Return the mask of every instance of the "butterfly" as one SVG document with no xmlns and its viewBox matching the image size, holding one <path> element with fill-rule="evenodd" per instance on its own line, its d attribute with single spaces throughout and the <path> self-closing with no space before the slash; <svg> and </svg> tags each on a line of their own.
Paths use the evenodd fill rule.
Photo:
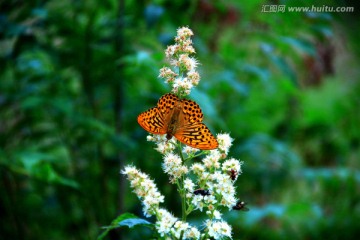
<svg viewBox="0 0 360 240">
<path fill-rule="evenodd" d="M 147 131 L 154 134 L 166 134 L 166 137 L 169 141 L 173 136 L 181 142 L 191 147 L 206 150 L 214 149 L 218 147 L 218 143 L 216 139 L 212 134 L 206 125 L 202 122 L 203 118 L 203 114 L 198 104 L 192 100 L 180 99 L 174 94 L 169 93 L 162 96 L 158 101 L 157 106 L 150 109 L 140 114 L 137 119 L 139 125 Z"/>
</svg>

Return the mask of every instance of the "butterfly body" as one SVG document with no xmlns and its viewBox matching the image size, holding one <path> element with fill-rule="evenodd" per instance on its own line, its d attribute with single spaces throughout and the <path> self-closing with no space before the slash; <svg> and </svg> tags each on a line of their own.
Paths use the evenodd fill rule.
<svg viewBox="0 0 360 240">
<path fill-rule="evenodd" d="M 181 142 L 192 147 L 205 150 L 215 149 L 218 145 L 217 141 L 205 124 L 202 123 L 203 115 L 199 105 L 194 101 L 183 99 L 179 99 L 176 95 L 168 93 L 162 96 L 159 100 L 156 107 L 150 109 L 140 114 L 137 120 L 141 127 L 142 127 L 147 131 L 154 134 L 166 134 L 167 139 L 171 139 L 173 136 Z"/>
<path fill-rule="evenodd" d="M 177 104 L 169 115 L 170 117 L 170 121 L 169 119 L 168 124 L 166 128 L 167 129 L 166 134 L 166 138 L 169 140 L 174 136 L 177 131 L 179 125 L 178 122 L 180 118 L 181 110 L 181 104 Z"/>
</svg>

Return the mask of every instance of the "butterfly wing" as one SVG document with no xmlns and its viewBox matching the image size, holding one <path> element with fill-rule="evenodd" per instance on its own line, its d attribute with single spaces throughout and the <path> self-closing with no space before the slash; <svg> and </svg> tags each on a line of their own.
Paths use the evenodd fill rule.
<svg viewBox="0 0 360 240">
<path fill-rule="evenodd" d="M 166 116 L 170 115 L 173 109 L 179 101 L 178 97 L 176 95 L 169 93 L 164 95 L 158 100 L 157 107 L 162 115 L 165 116 Z"/>
<path fill-rule="evenodd" d="M 176 95 L 168 93 L 164 95 L 158 100 L 157 107 L 152 108 L 140 114 L 137 119 L 138 123 L 142 127 L 147 131 L 154 134 L 163 134 L 167 133 L 168 122 L 175 104 L 179 101 Z"/>
<path fill-rule="evenodd" d="M 181 100 L 182 106 L 182 110 L 179 116 L 179 122 L 178 127 L 174 135 L 179 141 L 183 143 L 192 147 L 204 150 L 209 150 L 214 149 L 218 147 L 218 143 L 215 137 L 211 133 L 207 126 L 202 123 L 203 118 L 203 114 L 201 110 L 199 105 L 195 102 L 190 100 L 183 99 Z"/>
<path fill-rule="evenodd" d="M 199 105 L 195 102 L 191 100 L 182 99 L 181 101 L 182 105 L 183 121 L 183 125 L 186 125 L 192 123 L 198 123 L 202 122 L 203 118 L 203 114 L 201 110 Z"/>
<path fill-rule="evenodd" d="M 179 141 L 194 148 L 197 148 L 203 150 L 210 150 L 214 149 L 218 147 L 218 143 L 216 139 L 205 124 L 201 123 L 194 123 L 192 124 L 188 124 L 178 129 L 174 135 Z"/>
<path fill-rule="evenodd" d="M 154 107 L 140 114 L 137 119 L 139 125 L 147 131 L 154 134 L 165 134 L 166 132 L 166 126 L 163 115 L 160 112 L 158 108 Z"/>
</svg>

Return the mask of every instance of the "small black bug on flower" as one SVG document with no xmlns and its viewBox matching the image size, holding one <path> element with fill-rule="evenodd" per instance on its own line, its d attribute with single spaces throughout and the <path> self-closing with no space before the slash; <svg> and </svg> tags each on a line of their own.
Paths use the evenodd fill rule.
<svg viewBox="0 0 360 240">
<path fill-rule="evenodd" d="M 198 189 L 193 192 L 195 195 L 209 196 L 210 194 L 210 192 L 211 191 L 202 189 Z"/>
<path fill-rule="evenodd" d="M 249 211 L 249 208 L 248 208 L 244 205 L 248 204 L 244 202 L 239 200 L 236 204 L 236 205 L 232 207 L 234 211 L 235 210 L 248 211 Z"/>
<path fill-rule="evenodd" d="M 237 177 L 238 173 L 236 170 L 232 169 L 230 171 L 229 169 L 229 174 L 232 181 L 235 181 L 236 177 Z"/>
</svg>

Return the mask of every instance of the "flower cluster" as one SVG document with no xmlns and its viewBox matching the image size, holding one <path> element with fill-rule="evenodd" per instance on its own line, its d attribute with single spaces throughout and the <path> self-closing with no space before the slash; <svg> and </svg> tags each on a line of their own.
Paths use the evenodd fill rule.
<svg viewBox="0 0 360 240">
<path fill-rule="evenodd" d="M 151 142 L 155 142 L 157 145 L 157 147 L 155 148 L 159 153 L 164 154 L 173 152 L 175 149 L 175 144 L 176 140 L 173 138 L 169 140 L 166 139 L 166 135 L 161 135 L 151 134 L 147 136 L 147 140 Z"/>
<path fill-rule="evenodd" d="M 187 27 L 182 27 L 177 30 L 177 35 L 175 38 L 175 44 L 168 46 L 165 52 L 166 56 L 169 61 L 172 68 L 167 67 L 163 67 L 160 71 L 159 77 L 164 78 L 166 83 L 171 84 L 172 88 L 172 92 L 180 96 L 189 95 L 192 88 L 198 85 L 200 80 L 200 75 L 196 70 L 198 62 L 195 58 L 190 56 L 190 55 L 195 53 L 195 49 L 193 48 L 192 43 L 191 36 L 193 36 L 193 32 Z"/>
<path fill-rule="evenodd" d="M 159 203 L 164 202 L 164 196 L 160 194 L 153 180 L 151 180 L 147 174 L 143 173 L 132 166 L 126 166 L 121 173 L 128 176 L 127 177 L 130 182 L 131 186 L 134 190 L 133 191 L 142 202 L 143 206 L 143 211 L 145 215 L 149 217 L 152 215 L 154 215 L 159 207 Z"/>
<path fill-rule="evenodd" d="M 163 156 L 162 170 L 169 176 L 170 183 L 176 185 L 181 198 L 182 219 L 180 220 L 166 210 L 160 207 L 160 203 L 164 201 L 164 197 L 159 193 L 153 181 L 149 177 L 132 166 L 126 166 L 122 173 L 126 174 L 134 191 L 143 204 L 143 211 L 145 216 L 156 216 L 155 228 L 161 239 L 221 239 L 227 237 L 232 238 L 232 228 L 223 218 L 221 211 L 225 209 L 234 210 L 238 203 L 236 195 L 235 183 L 241 173 L 242 162 L 234 158 L 228 157 L 229 150 L 232 145 L 233 140 L 228 133 L 222 133 L 215 136 L 218 143 L 217 149 L 203 151 L 189 146 L 184 146 L 174 138 L 167 139 L 165 135 L 150 134 L 147 138 L 148 141 L 155 142 L 157 151 Z M 189 94 L 191 89 L 198 84 L 200 79 L 196 69 L 198 62 L 190 55 L 195 53 L 191 40 L 192 32 L 189 28 L 183 27 L 178 30 L 174 45 L 169 46 L 166 50 L 166 55 L 173 69 L 165 67 L 160 70 L 160 76 L 172 86 L 172 92 L 180 98 Z M 202 232 L 185 221 L 187 216 L 194 211 L 200 211 L 205 213 L 207 218 L 201 226 Z M 194 157 L 199 161 L 193 162 Z"/>
<path fill-rule="evenodd" d="M 225 160 L 223 159 L 223 155 L 218 149 L 209 151 L 211 152 L 203 158 L 202 163 L 195 163 L 189 168 L 197 178 L 197 185 L 202 188 L 209 190 L 212 194 L 209 196 L 196 196 L 192 199 L 191 203 L 194 209 L 198 209 L 202 212 L 203 207 L 207 206 L 207 213 L 210 217 L 214 217 L 214 213 L 220 206 L 224 206 L 230 209 L 236 204 L 237 200 L 234 184 L 238 176 L 241 172 L 241 164 L 243 163 L 236 159 L 232 158 Z M 225 152 L 228 152 L 231 145 L 231 141 L 221 141 L 221 139 L 231 139 L 228 134 L 218 134 L 217 139 L 219 143 L 219 149 L 221 149 Z M 236 176 L 232 178 L 231 173 Z"/>
<path fill-rule="evenodd" d="M 192 159 L 199 150 L 187 146 L 183 147 L 181 157 L 175 153 L 170 151 L 164 154 L 163 169 L 169 176 L 171 182 L 181 186 L 186 200 L 186 208 L 189 213 L 196 210 L 203 211 L 204 209 L 209 219 L 204 223 L 207 227 L 207 234 L 215 239 L 219 239 L 225 236 L 231 236 L 231 227 L 222 219 L 220 210 L 225 207 L 231 210 L 237 203 L 236 193 L 234 184 L 241 172 L 241 168 L 242 162 L 234 158 L 226 159 L 233 140 L 227 133 L 217 134 L 217 141 L 220 143 L 218 149 L 203 152 L 204 156 L 201 162 L 197 162 L 188 166 L 184 160 Z M 156 143 L 160 145 L 164 143 L 160 141 Z M 198 188 L 199 194 L 194 194 Z M 182 182 L 181 177 L 184 177 Z"/>
<path fill-rule="evenodd" d="M 231 226 L 226 223 L 227 222 L 221 221 L 215 221 L 207 220 L 206 223 L 206 225 L 208 229 L 208 235 L 214 238 L 215 239 L 220 239 L 226 236 L 231 238 Z"/>
<path fill-rule="evenodd" d="M 182 165 L 182 161 L 180 157 L 177 155 L 173 153 L 169 153 L 164 156 L 163 168 L 164 172 L 170 175 L 170 181 L 173 183 L 182 176 L 187 173 L 188 173 L 188 168 L 184 165 Z"/>
<path fill-rule="evenodd" d="M 176 148 L 170 147 L 163 147 L 165 140 L 161 137 L 150 135 L 149 140 L 158 143 L 156 149 L 163 149 L 162 153 L 164 156 L 162 165 L 164 172 L 168 174 L 171 182 L 179 186 L 185 200 L 186 214 L 197 210 L 202 211 L 204 210 L 209 219 L 204 222 L 205 229 L 202 235 L 197 228 L 191 226 L 186 222 L 179 220 L 170 213 L 164 209 L 159 207 L 159 203 L 163 202 L 164 198 L 158 191 L 154 183 L 149 177 L 132 166 L 127 166 L 122 173 L 126 174 L 134 191 L 143 204 L 143 211 L 146 216 L 156 215 L 157 219 L 155 225 L 158 232 L 162 237 L 166 236 L 175 239 L 201 239 L 205 236 L 211 237 L 215 239 L 220 239 L 226 236 L 231 237 L 231 227 L 222 218 L 221 209 L 225 207 L 231 210 L 236 205 L 237 201 L 234 184 L 241 171 L 242 162 L 234 158 L 225 159 L 233 141 L 227 133 L 217 134 L 217 141 L 220 143 L 218 149 L 207 151 L 201 162 L 197 162 L 188 166 L 184 160 L 192 159 L 199 150 L 187 146 L 183 147 L 181 156 L 175 153 Z M 194 193 L 198 190 L 198 194 Z"/>
</svg>

